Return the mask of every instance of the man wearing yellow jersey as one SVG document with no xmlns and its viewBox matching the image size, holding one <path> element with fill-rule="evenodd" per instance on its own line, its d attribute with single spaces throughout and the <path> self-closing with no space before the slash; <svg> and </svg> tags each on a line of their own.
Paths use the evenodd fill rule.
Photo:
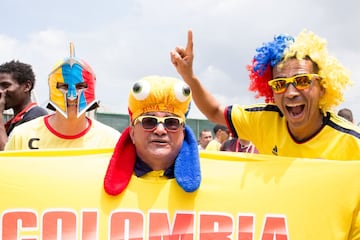
<svg viewBox="0 0 360 240">
<path fill-rule="evenodd" d="M 120 132 L 106 125 L 86 116 L 86 112 L 98 107 L 98 102 L 95 98 L 95 84 L 96 78 L 92 69 L 84 60 L 75 58 L 73 46 L 71 43 L 70 48 L 70 57 L 59 61 L 54 67 L 50 74 L 48 79 L 50 96 L 50 102 L 48 106 L 51 110 L 55 110 L 55 113 L 27 122 L 13 130 L 5 147 L 5 150 L 29 150 L 57 148 L 113 148 L 120 136 Z"/>
<path fill-rule="evenodd" d="M 360 129 L 352 124 L 337 116 L 332 110 L 343 101 L 343 89 L 350 83 L 347 70 L 333 57 L 328 54 L 325 41 L 309 31 L 303 31 L 295 38 L 286 34 L 276 35 L 272 41 L 264 44 L 259 48 L 251 63 L 247 68 L 250 73 L 250 90 L 257 92 L 257 97 L 265 97 L 267 103 L 243 107 L 239 105 L 223 106 L 206 90 L 194 73 L 192 67 L 194 55 L 193 48 L 192 32 L 188 31 L 187 48 L 177 47 L 171 52 L 171 60 L 178 72 L 191 88 L 194 100 L 199 109 L 210 121 L 221 124 L 227 124 L 234 137 L 250 140 L 262 154 L 270 154 L 282 156 L 328 159 L 360 159 Z"/>
</svg>

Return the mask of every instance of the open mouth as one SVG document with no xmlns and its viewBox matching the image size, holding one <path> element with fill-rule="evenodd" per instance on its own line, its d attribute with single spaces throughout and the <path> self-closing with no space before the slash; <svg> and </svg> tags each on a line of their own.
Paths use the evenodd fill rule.
<svg viewBox="0 0 360 240">
<path fill-rule="evenodd" d="M 294 117 L 298 117 L 303 113 L 305 106 L 306 105 L 302 104 L 300 105 L 287 105 L 286 108 L 288 112 L 290 115 L 290 116 Z"/>
</svg>

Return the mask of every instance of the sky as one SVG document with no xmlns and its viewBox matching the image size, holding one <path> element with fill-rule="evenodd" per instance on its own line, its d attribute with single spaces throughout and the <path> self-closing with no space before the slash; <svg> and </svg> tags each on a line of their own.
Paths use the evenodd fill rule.
<svg viewBox="0 0 360 240">
<path fill-rule="evenodd" d="M 305 28 L 327 40 L 328 51 L 335 57 L 350 71 L 353 85 L 346 89 L 344 102 L 333 111 L 346 107 L 353 111 L 355 122 L 360 122 L 360 60 L 360 18 L 358 1 L 314 0 L 181 0 L 129 0 L 79 1 L 2 0 L 0 20 L 0 64 L 15 59 L 32 65 L 37 78 L 35 89 L 36 97 L 41 105 L 46 106 L 49 96 L 47 78 L 53 66 L 58 60 L 69 56 L 69 43 L 73 42 L 75 46 L 75 56 L 88 62 L 97 76 L 96 91 L 96 98 L 100 100 L 101 111 L 116 113 L 127 114 L 127 99 L 131 84 L 145 76 L 154 75 L 180 77 L 170 61 L 170 51 L 177 46 L 185 46 L 189 29 L 193 30 L 194 52 L 194 71 L 206 88 L 224 105 L 238 104 L 245 105 L 265 101 L 255 98 L 255 93 L 248 91 L 249 81 L 246 65 L 250 63 L 256 49 L 264 42 L 271 41 L 276 34 L 286 33 L 295 36 Z M 205 119 L 193 103 L 188 117 Z"/>
</svg>

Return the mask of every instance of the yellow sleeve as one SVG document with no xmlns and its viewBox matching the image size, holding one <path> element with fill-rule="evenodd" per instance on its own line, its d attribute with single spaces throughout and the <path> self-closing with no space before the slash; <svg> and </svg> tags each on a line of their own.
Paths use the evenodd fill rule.
<svg viewBox="0 0 360 240">
<path fill-rule="evenodd" d="M 220 151 L 221 144 L 215 140 L 211 140 L 213 141 L 210 141 L 205 150 L 216 151 Z"/>
<path fill-rule="evenodd" d="M 10 135 L 4 149 L 4 151 L 18 150 L 16 148 L 16 141 L 15 139 L 16 137 L 14 133 L 15 132 L 15 128 Z"/>
</svg>

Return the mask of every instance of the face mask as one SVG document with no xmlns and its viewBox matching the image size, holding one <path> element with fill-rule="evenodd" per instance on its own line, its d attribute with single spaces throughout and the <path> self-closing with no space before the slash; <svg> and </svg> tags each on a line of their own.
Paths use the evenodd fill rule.
<svg viewBox="0 0 360 240">
<path fill-rule="evenodd" d="M 70 57 L 59 61 L 53 68 L 53 69 L 49 75 L 48 80 L 50 96 L 50 102 L 48 106 L 50 109 L 59 111 L 64 117 L 68 118 L 67 104 L 67 100 L 75 101 L 77 106 L 77 117 L 88 111 L 98 107 L 98 103 L 95 97 L 95 84 L 96 78 L 94 73 L 90 66 L 83 60 L 73 57 L 73 47 L 71 43 L 70 48 Z"/>
</svg>

